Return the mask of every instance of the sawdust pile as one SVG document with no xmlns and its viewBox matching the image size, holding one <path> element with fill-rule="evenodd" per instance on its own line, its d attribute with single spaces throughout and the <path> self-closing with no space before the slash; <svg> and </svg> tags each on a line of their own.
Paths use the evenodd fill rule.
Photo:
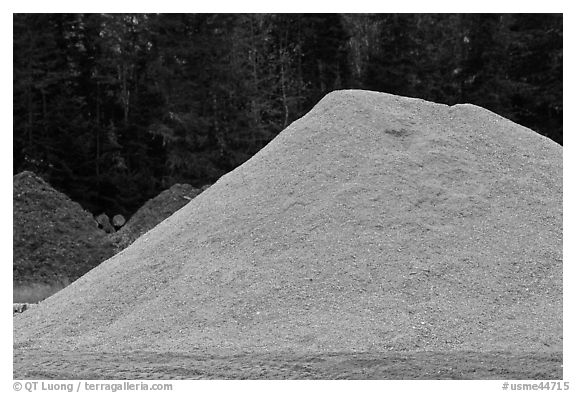
<svg viewBox="0 0 576 393">
<path fill-rule="evenodd" d="M 74 280 L 113 255 L 113 246 L 106 238 L 105 234 L 97 228 L 96 224 L 90 213 L 82 209 L 80 205 L 53 188 L 40 177 L 29 171 L 25 171 L 13 176 L 13 284 L 65 282 Z"/>
<path fill-rule="evenodd" d="M 15 319 L 15 345 L 24 348 L 72 348 L 90 351 L 121 351 L 136 349 L 164 352 L 195 351 L 222 353 L 285 351 L 296 353 L 339 351 L 483 351 L 512 350 L 516 352 L 562 350 L 562 148 L 554 142 L 482 108 L 471 105 L 446 106 L 415 99 L 364 91 L 340 91 L 329 94 L 310 113 L 292 124 L 259 153 L 124 250 L 60 292 Z"/>
<path fill-rule="evenodd" d="M 130 219 L 120 230 L 110 237 L 118 250 L 123 249 L 129 245 L 135 240 L 191 201 L 194 198 L 202 192 L 202 189 L 198 189 L 188 184 L 176 184 L 171 187 L 145 203 Z"/>
</svg>

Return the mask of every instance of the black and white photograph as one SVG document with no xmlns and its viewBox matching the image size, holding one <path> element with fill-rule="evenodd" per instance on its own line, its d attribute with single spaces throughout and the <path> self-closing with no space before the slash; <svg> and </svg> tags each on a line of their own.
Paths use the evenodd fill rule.
<svg viewBox="0 0 576 393">
<path fill-rule="evenodd" d="M 34 13 L 13 13 L 12 90 L 12 343 L 12 391 L 204 391 L 171 380 L 260 380 L 493 381 L 490 391 L 574 389 L 564 366 L 564 303 L 563 210 L 563 13 Z"/>
</svg>

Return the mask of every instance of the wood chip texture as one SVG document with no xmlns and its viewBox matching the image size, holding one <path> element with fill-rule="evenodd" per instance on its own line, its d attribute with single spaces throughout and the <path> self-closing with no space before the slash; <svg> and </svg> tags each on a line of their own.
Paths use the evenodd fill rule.
<svg viewBox="0 0 576 393">
<path fill-rule="evenodd" d="M 162 353 L 291 353 L 447 351 L 506 351 L 523 352 L 562 351 L 562 147 L 551 140 L 480 107 L 469 104 L 450 106 L 376 92 L 349 90 L 330 93 L 307 114 L 292 124 L 254 156 L 135 242 L 63 290 L 14 319 L 14 343 L 17 348 L 65 351 L 72 350 L 113 353 L 144 350 Z"/>
</svg>

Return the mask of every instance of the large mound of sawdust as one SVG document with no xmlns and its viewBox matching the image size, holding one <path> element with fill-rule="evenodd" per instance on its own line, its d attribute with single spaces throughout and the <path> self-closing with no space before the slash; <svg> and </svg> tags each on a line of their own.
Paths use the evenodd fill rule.
<svg viewBox="0 0 576 393">
<path fill-rule="evenodd" d="M 337 91 L 326 96 L 310 113 L 292 124 L 259 153 L 124 250 L 45 302 L 15 319 L 15 343 L 18 347 L 118 351 L 137 349 L 158 351 L 255 352 L 397 351 L 510 350 L 518 352 L 562 350 L 562 148 L 550 140 L 474 105 L 449 106 L 367 91 Z"/>
<path fill-rule="evenodd" d="M 184 206 L 203 191 L 201 189 L 197 189 L 188 184 L 176 184 L 171 187 L 163 191 L 155 197 L 146 202 L 130 219 L 119 231 L 110 236 L 118 250 L 124 249 L 138 238 Z"/>
<path fill-rule="evenodd" d="M 113 248 L 103 232 L 98 229 L 92 215 L 65 195 L 54 189 L 40 177 L 29 171 L 25 171 L 13 176 L 13 280 L 15 284 L 63 282 L 74 280 L 114 254 Z"/>
</svg>

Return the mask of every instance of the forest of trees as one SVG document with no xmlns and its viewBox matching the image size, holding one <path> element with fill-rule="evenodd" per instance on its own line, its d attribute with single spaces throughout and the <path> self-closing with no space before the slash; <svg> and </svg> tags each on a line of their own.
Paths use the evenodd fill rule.
<svg viewBox="0 0 576 393">
<path fill-rule="evenodd" d="M 323 96 L 334 89 L 359 88 L 419 98 L 449 104 L 473 102 L 538 132 L 562 144 L 562 99 L 563 19 L 561 14 L 14 14 L 13 133 L 13 170 L 32 170 L 94 214 L 102 213 L 130 215 L 145 201 L 177 182 L 198 186 L 211 183 L 255 154 L 291 122 L 309 111 Z"/>
</svg>

